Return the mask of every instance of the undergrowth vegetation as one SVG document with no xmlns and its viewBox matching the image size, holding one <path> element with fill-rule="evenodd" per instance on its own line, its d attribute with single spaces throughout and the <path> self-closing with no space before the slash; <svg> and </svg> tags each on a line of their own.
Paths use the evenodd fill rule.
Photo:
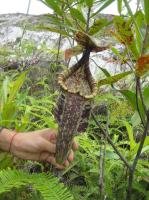
<svg viewBox="0 0 149 200">
<path fill-rule="evenodd" d="M 149 59 L 149 2 L 144 0 L 144 9 L 138 1 L 138 7 L 135 14 L 132 13 L 129 2 L 125 0 L 117 0 L 120 15 L 113 19 L 109 22 L 105 19 L 98 18 L 97 14 L 113 2 L 109 0 L 103 1 L 90 0 L 82 1 L 57 1 L 43 0 L 42 2 L 50 7 L 53 11 L 55 15 L 49 14 L 48 18 L 52 21 L 50 27 L 40 26 L 34 28 L 56 32 L 60 34 L 60 42 L 63 37 L 70 37 L 72 44 L 74 41 L 73 34 L 79 31 L 85 31 L 90 36 L 96 35 L 95 39 L 99 39 L 100 31 L 103 35 L 104 28 L 112 24 L 115 28 L 115 32 L 109 33 L 120 43 L 124 46 L 124 52 L 121 54 L 118 49 L 110 46 L 111 50 L 120 62 L 125 62 L 130 69 L 130 71 L 125 70 L 116 75 L 112 75 L 105 69 L 101 69 L 102 80 L 98 80 L 98 93 L 94 100 L 94 105 L 93 109 L 86 132 L 79 135 L 75 138 L 79 145 L 79 150 L 76 152 L 74 161 L 69 167 L 60 172 L 49 164 L 42 162 L 25 161 L 14 157 L 4 152 L 0 152 L 0 200 L 28 200 L 63 200 L 117 200 L 121 199 L 134 200 L 148 200 L 149 194 L 149 135 L 148 127 L 149 121 L 149 83 L 148 79 Z M 49 65 L 50 71 L 38 80 L 32 80 L 32 63 L 25 67 L 23 63 L 18 69 L 12 70 L 6 69 L 0 73 L 0 126 L 4 126 L 10 129 L 14 129 L 20 132 L 24 132 L 47 128 L 52 128 L 57 129 L 58 127 L 53 115 L 53 111 L 59 91 L 55 85 L 56 76 L 58 71 L 57 64 L 64 68 L 64 63 L 58 64 L 60 45 L 57 51 L 48 52 L 55 57 L 54 64 Z M 23 55 L 32 57 L 33 51 L 38 50 L 34 45 L 25 40 L 20 53 L 16 53 L 16 58 L 23 54 L 24 49 L 27 49 Z M 71 45 L 70 56 L 66 55 L 67 59 L 80 54 L 81 47 L 74 49 Z M 127 79 L 126 75 L 129 75 L 129 83 L 122 87 L 118 86 L 116 82 L 123 78 Z M 0 51 L 0 54 L 8 61 L 7 57 L 12 53 L 8 51 Z M 127 20 L 122 14 L 124 8 L 127 12 Z M 43 47 L 39 50 L 47 52 L 47 48 Z"/>
</svg>

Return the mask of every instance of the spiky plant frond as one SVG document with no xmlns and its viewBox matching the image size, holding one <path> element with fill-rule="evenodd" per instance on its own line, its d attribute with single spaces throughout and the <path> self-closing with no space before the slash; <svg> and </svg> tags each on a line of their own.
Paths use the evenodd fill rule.
<svg viewBox="0 0 149 200">
<path fill-rule="evenodd" d="M 74 200 L 74 199 L 65 186 L 61 183 L 59 183 L 57 178 L 55 178 L 50 174 L 41 173 L 39 174 L 28 174 L 28 173 L 16 170 L 12 170 L 8 169 L 10 170 L 4 170 L 0 171 L 0 194 L 7 192 L 9 192 L 14 188 L 19 189 L 23 187 L 21 186 L 31 186 L 33 190 L 35 190 L 39 191 L 44 200 Z"/>
</svg>

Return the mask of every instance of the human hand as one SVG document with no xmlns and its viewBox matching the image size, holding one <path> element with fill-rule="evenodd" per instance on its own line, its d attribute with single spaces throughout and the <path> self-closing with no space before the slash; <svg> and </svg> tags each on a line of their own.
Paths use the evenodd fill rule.
<svg viewBox="0 0 149 200">
<path fill-rule="evenodd" d="M 74 151 L 77 150 L 78 146 L 76 142 L 73 143 L 72 149 L 66 161 L 61 165 L 57 163 L 56 162 L 55 157 L 56 143 L 56 139 L 57 135 L 55 130 L 48 129 L 44 129 L 44 130 L 37 131 L 24 133 L 17 133 L 14 137 L 12 141 L 11 148 L 10 150 L 12 154 L 19 158 L 28 160 L 45 161 L 46 161 L 52 164 L 57 168 L 62 169 L 68 166 L 73 161 L 74 157 Z M 11 134 L 13 138 L 13 136 L 15 133 L 16 132 L 12 132 Z"/>
</svg>

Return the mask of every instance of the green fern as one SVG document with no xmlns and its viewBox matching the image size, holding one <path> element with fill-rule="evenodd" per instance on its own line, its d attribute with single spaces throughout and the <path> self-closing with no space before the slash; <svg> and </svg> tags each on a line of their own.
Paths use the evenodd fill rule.
<svg viewBox="0 0 149 200">
<path fill-rule="evenodd" d="M 31 185 L 33 189 L 39 191 L 41 195 L 44 200 L 74 200 L 73 196 L 70 193 L 67 189 L 63 184 L 58 182 L 58 179 L 53 177 L 52 175 L 43 173 L 37 174 L 30 174 L 20 171 L 16 170 L 12 170 L 8 169 L 10 170 L 4 170 L 0 171 L 0 194 L 8 192 L 10 192 L 13 188 L 18 189 L 22 188 L 22 186 L 24 186 Z"/>
</svg>

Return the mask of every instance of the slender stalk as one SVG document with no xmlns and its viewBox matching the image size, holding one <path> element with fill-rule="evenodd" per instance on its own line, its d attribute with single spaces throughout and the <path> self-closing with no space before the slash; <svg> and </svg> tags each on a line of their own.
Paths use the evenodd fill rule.
<svg viewBox="0 0 149 200">
<path fill-rule="evenodd" d="M 142 137 L 137 153 L 132 165 L 132 167 L 133 168 L 129 169 L 130 171 L 128 183 L 128 190 L 126 200 L 131 200 L 132 192 L 132 187 L 134 175 L 138 161 L 140 157 L 141 153 L 144 143 L 145 139 L 147 135 L 147 133 L 149 129 L 149 109 L 147 115 L 147 120 L 146 124 Z"/>
<path fill-rule="evenodd" d="M 141 101 L 142 105 L 146 115 L 147 115 L 147 110 L 144 100 L 141 88 L 140 78 L 138 77 L 137 76 L 137 81 L 138 89 Z"/>
<path fill-rule="evenodd" d="M 56 60 L 56 64 L 58 64 L 60 52 L 61 41 L 62 39 L 62 35 L 60 33 L 58 43 L 58 50 Z"/>
<path fill-rule="evenodd" d="M 19 47 L 21 47 L 22 41 L 23 38 L 25 33 L 26 33 L 26 23 L 24 27 L 23 26 L 23 30 L 20 40 Z M 28 0 L 27 10 L 26 13 L 26 17 L 29 13 L 29 11 L 31 3 L 32 0 Z"/>
<path fill-rule="evenodd" d="M 92 113 L 91 112 L 92 117 L 96 124 L 100 129 L 101 130 L 103 135 L 107 138 L 107 140 L 111 145 L 112 146 L 116 153 L 125 164 L 128 168 L 129 169 L 131 170 L 131 167 L 127 160 L 126 160 L 124 156 L 123 158 L 123 156 L 119 151 L 109 136 L 106 131 L 102 128 L 100 124 L 97 120 L 94 114 Z"/>
<path fill-rule="evenodd" d="M 143 96 L 141 88 L 140 77 L 136 77 L 136 100 L 138 108 L 138 112 L 140 113 L 140 109 L 138 105 L 138 91 L 140 96 L 140 97 L 143 108 L 146 115 L 146 125 L 143 120 L 144 130 L 138 150 L 133 162 L 132 166 L 129 172 L 128 188 L 127 197 L 126 195 L 126 200 L 131 200 L 132 194 L 132 187 L 134 176 L 134 175 L 138 161 L 140 157 L 141 153 L 145 140 L 146 137 L 148 133 L 149 129 L 149 109 L 148 111 L 144 102 Z M 149 25 L 147 25 L 146 29 L 146 33 L 143 42 L 142 51 L 141 55 L 143 55 L 145 51 L 145 48 L 146 44 L 149 34 Z M 141 119 L 142 122 L 143 119 Z"/>
<path fill-rule="evenodd" d="M 58 64 L 59 57 L 60 51 L 61 42 L 62 38 L 62 37 L 61 33 L 59 36 L 58 45 L 58 51 L 56 60 L 56 64 Z M 64 8 L 64 4 L 62 4 L 61 7 L 62 11 Z M 62 18 L 62 24 L 64 20 L 64 19 L 63 15 Z M 60 27 L 60 31 L 62 29 L 61 25 Z"/>
<path fill-rule="evenodd" d="M 88 8 L 87 19 L 86 32 L 87 34 L 89 30 L 90 17 L 91 9 L 92 8 Z"/>
<path fill-rule="evenodd" d="M 145 125 L 142 114 L 141 113 L 139 105 L 139 100 L 138 89 L 138 85 L 137 81 L 138 83 L 138 79 L 136 76 L 136 102 L 137 110 L 141 120 L 143 127 L 145 127 Z"/>
<path fill-rule="evenodd" d="M 140 4 L 140 0 L 137 0 L 137 5 L 135 13 L 138 11 Z"/>
<path fill-rule="evenodd" d="M 106 149 L 106 145 L 107 137 L 103 137 L 103 134 L 101 138 L 100 151 L 100 155 L 99 170 L 99 183 L 100 199 L 103 200 L 104 200 L 105 196 L 105 188 L 104 175 L 105 163 Z M 108 133 L 109 121 L 109 113 L 107 109 L 107 117 L 106 130 Z M 102 143 L 103 141 L 103 145 Z"/>
<path fill-rule="evenodd" d="M 146 31 L 143 43 L 142 48 L 142 55 L 145 53 L 145 49 L 147 41 L 149 38 L 149 25 L 147 25 L 146 30 Z"/>
<path fill-rule="evenodd" d="M 104 196 L 104 175 L 103 170 L 104 172 L 103 165 L 103 161 L 104 163 L 103 156 L 104 156 L 103 153 L 104 149 L 103 144 L 100 144 L 100 154 L 99 169 L 99 187 L 100 195 L 100 199 L 103 200 Z"/>
</svg>

